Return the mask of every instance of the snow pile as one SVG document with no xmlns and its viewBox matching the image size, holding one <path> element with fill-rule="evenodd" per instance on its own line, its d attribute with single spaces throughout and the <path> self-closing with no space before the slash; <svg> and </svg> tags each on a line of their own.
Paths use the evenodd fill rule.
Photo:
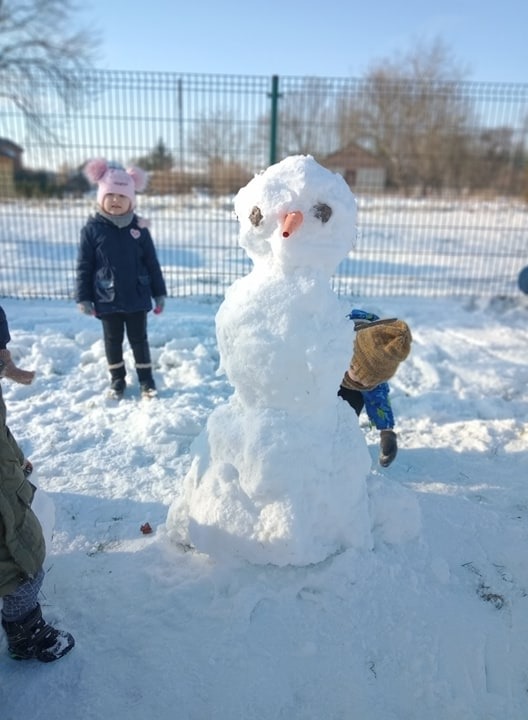
<svg viewBox="0 0 528 720">
<path fill-rule="evenodd" d="M 185 551 L 167 540 L 163 530 L 169 508 L 191 465 L 189 447 L 216 408 L 223 406 L 234 391 L 218 368 L 215 327 L 218 302 L 207 298 L 169 299 L 163 315 L 149 318 L 149 333 L 159 393 L 157 400 L 141 401 L 133 373 L 124 399 L 119 404 L 106 398 L 109 379 L 99 322 L 78 313 L 71 301 L 1 300 L 12 328 L 11 351 L 19 366 L 38 371 L 32 387 L 2 381 L 10 427 L 33 464 L 40 487 L 56 506 L 55 530 L 45 565 L 46 576 L 40 601 L 47 619 L 75 635 L 75 651 L 53 667 L 10 661 L 4 636 L 0 634 L 0 714 L 3 720 L 98 720 L 108 717 L 142 720 L 261 718 L 268 720 L 372 719 L 376 720 L 525 720 L 528 655 L 528 486 L 525 479 L 528 462 L 528 369 L 524 360 L 528 337 L 528 297 L 513 300 L 350 299 L 347 309 L 359 305 L 380 315 L 405 317 L 413 331 L 413 351 L 390 384 L 400 451 L 388 470 L 376 465 L 379 434 L 369 428 L 364 413 L 359 422 L 374 463 L 368 478 L 373 549 L 358 552 L 354 547 L 317 564 L 300 567 L 249 564 Z M 407 498 L 417 502 L 421 517 L 420 539 L 404 542 L 418 520 Z M 140 526 L 149 521 L 154 533 L 143 535 Z M 124 357 L 130 370 L 134 362 L 128 347 Z"/>
</svg>

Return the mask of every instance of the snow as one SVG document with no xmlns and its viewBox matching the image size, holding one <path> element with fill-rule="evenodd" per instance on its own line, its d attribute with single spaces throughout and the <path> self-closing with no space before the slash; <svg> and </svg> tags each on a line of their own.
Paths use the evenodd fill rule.
<svg viewBox="0 0 528 720">
<path fill-rule="evenodd" d="M 366 479 L 372 525 L 372 547 L 348 547 L 310 565 L 255 564 L 228 552 L 218 558 L 171 542 L 165 520 L 192 464 L 191 446 L 218 408 L 227 407 L 234 390 L 225 374 L 220 374 L 215 320 L 221 301 L 207 297 L 168 300 L 164 314 L 149 317 L 149 334 L 160 394 L 155 400 L 139 400 L 129 349 L 126 355 L 131 389 L 120 403 L 105 398 L 108 381 L 100 324 L 80 314 L 72 302 L 2 299 L 12 332 L 11 353 L 20 367 L 38 371 L 32 387 L 2 381 L 10 427 L 34 464 L 41 515 L 46 526 L 54 522 L 41 601 L 46 618 L 74 634 L 77 644 L 69 656 L 51 665 L 12 662 L 0 637 L 0 702 L 2 720 L 83 720 L 156 718 L 160 720 L 525 720 L 528 683 L 528 542 L 527 296 L 508 299 L 340 298 L 345 311 L 354 306 L 407 320 L 413 334 L 413 349 L 391 383 L 400 449 L 394 464 L 384 470 L 376 463 L 378 434 L 361 415 L 360 424 L 373 465 Z M 148 522 L 154 533 L 144 535 L 139 528 Z"/>
</svg>

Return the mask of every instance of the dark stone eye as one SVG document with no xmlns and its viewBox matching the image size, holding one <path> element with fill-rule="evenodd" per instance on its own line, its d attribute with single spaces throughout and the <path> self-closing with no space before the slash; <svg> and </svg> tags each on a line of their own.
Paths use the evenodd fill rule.
<svg viewBox="0 0 528 720">
<path fill-rule="evenodd" d="M 327 222 L 330 218 L 332 214 L 332 209 L 327 204 L 323 203 L 317 203 L 313 208 L 313 213 L 316 218 L 321 220 L 323 224 Z"/>
<path fill-rule="evenodd" d="M 260 225 L 263 219 L 262 213 L 259 207 L 254 206 L 251 211 L 249 218 L 251 223 L 256 227 Z"/>
</svg>

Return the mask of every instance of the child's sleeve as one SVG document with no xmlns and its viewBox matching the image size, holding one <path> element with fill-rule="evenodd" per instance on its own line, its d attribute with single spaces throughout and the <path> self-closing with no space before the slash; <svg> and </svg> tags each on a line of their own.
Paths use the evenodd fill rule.
<svg viewBox="0 0 528 720">
<path fill-rule="evenodd" d="M 5 349 L 10 340 L 10 336 L 7 319 L 4 310 L 0 305 L 0 349 Z"/>
<path fill-rule="evenodd" d="M 376 314 L 372 313 L 356 308 L 354 308 L 348 315 L 347 317 L 352 320 L 357 321 L 355 320 L 360 320 L 370 322 L 375 321 L 381 319 Z"/>
<path fill-rule="evenodd" d="M 88 230 L 84 227 L 81 231 L 80 242 L 78 248 L 76 267 L 76 284 L 75 301 L 78 303 L 85 301 L 93 302 L 94 298 L 93 285 L 93 279 L 95 271 L 95 261 L 93 248 Z"/>
<path fill-rule="evenodd" d="M 150 275 L 151 292 L 151 296 L 155 298 L 163 296 L 167 297 L 167 289 L 153 240 L 148 229 L 143 228 L 142 231 L 145 237 L 144 248 L 144 261 Z"/>
<path fill-rule="evenodd" d="M 361 391 L 365 402 L 365 409 L 372 425 L 379 430 L 388 429 L 392 429 L 395 424 L 394 417 L 389 397 L 390 389 L 388 383 L 383 382 L 371 390 L 365 391 Z"/>
</svg>

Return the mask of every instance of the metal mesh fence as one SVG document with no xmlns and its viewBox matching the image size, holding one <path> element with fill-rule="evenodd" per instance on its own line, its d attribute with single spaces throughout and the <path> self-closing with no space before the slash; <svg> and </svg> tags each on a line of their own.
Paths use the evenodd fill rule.
<svg viewBox="0 0 528 720">
<path fill-rule="evenodd" d="M 442 84 L 388 83 L 378 86 L 361 79 L 266 77 L 88 71 L 76 77 L 79 104 L 66 107 L 50 87 L 35 87 L 41 110 L 36 123 L 23 116 L 12 103 L 0 101 L 0 238 L 3 256 L 0 271 L 1 296 L 66 298 L 72 296 L 79 232 L 94 204 L 80 171 L 87 158 L 102 156 L 122 164 L 139 163 L 151 173 L 148 193 L 139 197 L 138 212 L 148 219 L 171 295 L 220 294 L 251 265 L 237 241 L 238 225 L 231 202 L 236 191 L 269 163 L 295 153 L 312 154 L 324 165 L 344 175 L 359 200 L 359 226 L 355 249 L 337 270 L 333 280 L 336 292 L 366 295 L 509 295 L 515 292 L 518 272 L 528 263 L 526 137 L 528 126 L 528 85 L 473 83 Z"/>
</svg>

